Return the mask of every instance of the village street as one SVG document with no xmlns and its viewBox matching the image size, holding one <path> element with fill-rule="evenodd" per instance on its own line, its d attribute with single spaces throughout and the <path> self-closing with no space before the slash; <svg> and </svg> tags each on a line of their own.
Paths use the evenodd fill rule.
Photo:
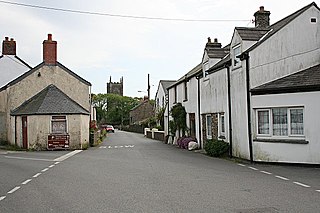
<svg viewBox="0 0 320 213">
<path fill-rule="evenodd" d="M 14 153 L 0 152 L 0 212 L 318 212 L 320 207 L 320 169 L 292 166 L 265 165 L 212 158 L 199 153 L 182 150 L 158 141 L 147 139 L 139 134 L 118 131 L 110 134 L 101 145 L 81 152 L 58 151 L 38 152 L 22 152 Z"/>
</svg>

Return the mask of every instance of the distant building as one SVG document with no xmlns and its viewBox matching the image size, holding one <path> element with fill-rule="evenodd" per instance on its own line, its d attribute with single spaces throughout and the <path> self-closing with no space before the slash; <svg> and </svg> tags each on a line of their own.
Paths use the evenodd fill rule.
<svg viewBox="0 0 320 213">
<path fill-rule="evenodd" d="M 113 82 L 111 81 L 111 77 L 110 75 L 110 80 L 107 84 L 107 93 L 110 94 L 116 94 L 122 96 L 123 96 L 123 77 L 120 78 L 120 82 Z"/>
</svg>

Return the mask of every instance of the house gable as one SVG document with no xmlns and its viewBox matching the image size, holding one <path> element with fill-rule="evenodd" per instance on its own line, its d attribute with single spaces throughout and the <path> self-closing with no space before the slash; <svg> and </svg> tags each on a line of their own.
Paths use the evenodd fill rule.
<svg viewBox="0 0 320 213">
<path fill-rule="evenodd" d="M 11 115 L 15 116 L 20 115 L 35 115 L 58 114 L 84 114 L 88 115 L 90 113 L 69 97 L 58 88 L 51 84 L 40 92 L 28 100 L 18 107 L 16 109 L 12 110 Z"/>
</svg>

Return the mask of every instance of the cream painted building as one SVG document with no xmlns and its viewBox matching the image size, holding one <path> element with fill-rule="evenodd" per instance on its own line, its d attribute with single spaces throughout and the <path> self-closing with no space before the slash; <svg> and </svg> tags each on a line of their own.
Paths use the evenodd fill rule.
<svg viewBox="0 0 320 213">
<path fill-rule="evenodd" d="M 89 127 L 91 106 L 90 97 L 91 83 L 85 80 L 61 64 L 57 60 L 57 42 L 52 40 L 52 35 L 48 34 L 48 39 L 43 42 L 43 62 L 34 68 L 16 78 L 0 89 L 0 100 L 1 106 L 0 110 L 4 115 L 5 119 L 6 133 L 2 139 L 21 147 L 38 149 L 71 148 L 83 148 L 89 145 Z"/>
</svg>

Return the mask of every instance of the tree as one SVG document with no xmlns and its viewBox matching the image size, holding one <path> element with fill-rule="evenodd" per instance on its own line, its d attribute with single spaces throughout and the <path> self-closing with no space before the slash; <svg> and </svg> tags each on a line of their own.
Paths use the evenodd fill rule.
<svg viewBox="0 0 320 213">
<path fill-rule="evenodd" d="M 99 124 L 104 124 L 106 123 L 116 125 L 125 125 L 129 124 L 129 113 L 131 109 L 139 104 L 140 102 L 139 98 L 134 98 L 125 96 L 121 96 L 116 94 L 99 94 L 97 95 L 92 95 L 92 101 L 96 108 L 97 112 L 97 120 Z"/>
<path fill-rule="evenodd" d="M 181 130 L 183 135 L 184 135 L 187 129 L 186 118 L 186 112 L 185 107 L 180 103 L 178 103 L 172 107 L 170 112 L 172 117 L 173 117 L 173 121 L 176 127 L 176 128 L 179 132 L 179 137 L 180 135 Z"/>
</svg>

